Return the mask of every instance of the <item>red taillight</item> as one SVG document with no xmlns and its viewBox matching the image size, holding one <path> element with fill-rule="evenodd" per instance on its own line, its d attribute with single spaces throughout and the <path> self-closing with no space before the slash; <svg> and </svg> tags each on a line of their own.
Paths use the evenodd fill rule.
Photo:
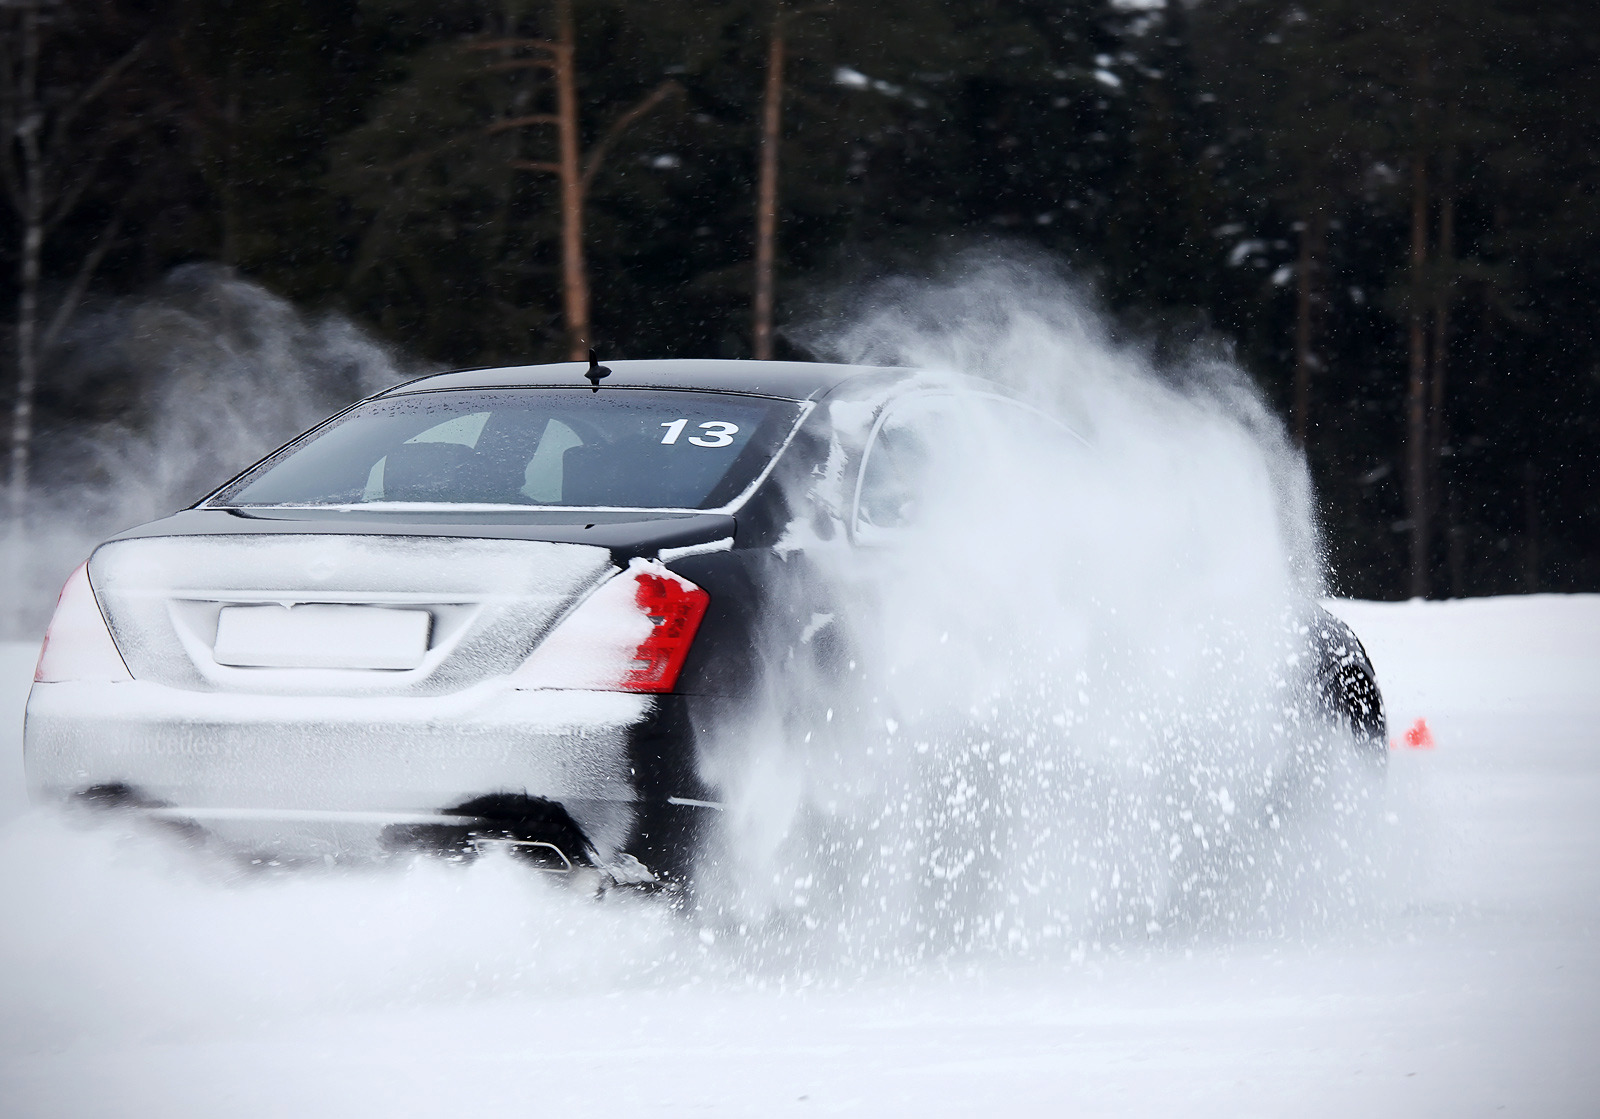
<svg viewBox="0 0 1600 1119">
<path fill-rule="evenodd" d="M 536 651 L 511 677 L 513 685 L 522 689 L 543 688 L 647 692 L 667 692 L 674 687 L 708 605 L 710 596 L 702 589 L 668 570 L 658 562 L 634 559 L 628 569 L 600 587 L 546 638 Z"/>
<path fill-rule="evenodd" d="M 131 677 L 113 641 L 90 584 L 85 563 L 75 570 L 64 585 L 42 647 L 34 678 L 36 683 L 76 681 L 97 682 L 126 682 Z"/>
<path fill-rule="evenodd" d="M 674 686 L 709 602 L 709 595 L 699 587 L 670 573 L 658 575 L 641 570 L 633 575 L 636 585 L 635 604 L 649 619 L 653 627 L 650 636 L 638 645 L 634 657 L 634 665 L 620 684 L 623 690 L 664 693 Z"/>
</svg>

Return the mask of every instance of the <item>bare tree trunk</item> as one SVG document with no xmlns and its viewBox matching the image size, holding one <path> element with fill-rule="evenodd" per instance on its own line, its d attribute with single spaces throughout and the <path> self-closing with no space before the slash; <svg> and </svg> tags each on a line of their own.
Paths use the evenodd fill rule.
<svg viewBox="0 0 1600 1119">
<path fill-rule="evenodd" d="M 763 107 L 758 188 L 753 307 L 753 357 L 764 360 L 773 357 L 774 277 L 778 182 L 785 54 L 786 47 L 782 10 L 779 6 L 774 13 L 770 37 Z"/>
<path fill-rule="evenodd" d="M 22 62 L 18 91 L 23 108 L 17 132 L 23 156 L 21 204 L 22 242 L 19 263 L 18 322 L 16 332 L 17 379 L 13 396 L 7 500 L 8 513 L 15 528 L 26 511 L 30 477 L 34 402 L 38 379 L 38 300 L 44 232 L 44 168 L 39 133 L 42 126 L 38 93 L 38 72 L 40 52 L 39 12 L 35 5 L 27 5 L 22 12 Z"/>
<path fill-rule="evenodd" d="M 1406 493 L 1410 526 L 1410 569 L 1409 592 L 1412 597 L 1426 597 L 1429 589 L 1428 557 L 1429 553 L 1427 479 L 1428 428 L 1427 421 L 1427 357 L 1426 306 L 1423 296 L 1424 273 L 1427 261 L 1427 221 L 1428 203 L 1426 157 L 1420 146 L 1413 156 L 1413 185 L 1410 264 L 1409 335 L 1409 372 L 1406 405 L 1406 445 L 1405 468 Z"/>
<path fill-rule="evenodd" d="M 557 130 L 557 159 L 553 161 L 514 159 L 508 164 L 513 169 L 557 175 L 560 188 L 563 297 L 569 360 L 585 361 L 593 344 L 589 287 L 584 249 L 586 197 L 608 154 L 628 128 L 670 98 L 684 94 L 683 88 L 677 81 L 666 80 L 611 123 L 586 153 L 582 153 L 576 78 L 575 36 L 571 0 L 558 0 L 556 41 L 515 38 L 492 39 L 474 44 L 468 49 L 506 52 L 528 47 L 540 55 L 533 58 L 502 57 L 492 70 L 545 69 L 551 71 L 556 91 L 556 112 L 509 115 L 494 120 L 481 131 L 487 135 L 534 126 L 554 126 Z M 399 166 L 436 155 L 443 147 L 406 158 Z M 468 132 L 445 145 L 463 142 L 476 134 Z"/>
<path fill-rule="evenodd" d="M 1525 520 L 1522 581 L 1524 593 L 1536 593 L 1540 588 L 1539 573 L 1540 567 L 1539 544 L 1539 513 L 1536 497 L 1536 475 L 1534 463 L 1526 460 L 1523 465 Z"/>
<path fill-rule="evenodd" d="M 118 240 L 125 214 L 120 205 L 91 250 L 81 263 L 71 283 L 59 300 L 44 332 L 38 339 L 37 350 L 41 353 L 49 352 L 69 325 L 83 300 L 89 284 L 102 261 Z"/>
<path fill-rule="evenodd" d="M 1466 564 L 1465 551 L 1465 529 L 1461 522 L 1460 495 L 1459 487 L 1452 485 L 1448 491 L 1448 502 L 1447 556 L 1452 598 L 1464 597 Z"/>
<path fill-rule="evenodd" d="M 1452 480 L 1447 484 L 1444 460 L 1448 430 L 1445 389 L 1447 378 L 1450 321 L 1453 299 L 1453 280 L 1447 275 L 1453 261 L 1454 241 L 1454 178 L 1452 169 L 1447 162 L 1441 196 L 1440 228 L 1437 257 L 1444 273 L 1435 304 L 1431 353 L 1429 416 L 1429 491 L 1434 511 L 1443 516 L 1451 597 L 1461 597 L 1463 585 L 1462 537 L 1459 494 Z"/>
<path fill-rule="evenodd" d="M 222 125 L 225 132 L 222 148 L 223 163 L 220 190 L 222 236 L 220 250 L 223 263 L 232 269 L 240 264 L 239 205 L 239 142 L 241 107 L 238 54 L 234 53 L 230 58 L 227 73 Z"/>
<path fill-rule="evenodd" d="M 1319 268 L 1326 221 L 1321 203 L 1307 207 L 1301 233 L 1297 277 L 1293 426 L 1296 442 L 1303 450 L 1308 444 L 1311 377 L 1317 362 L 1313 349 Z"/>
<path fill-rule="evenodd" d="M 1454 196 L 1452 178 L 1447 165 L 1440 200 L 1439 237 L 1436 258 L 1440 283 L 1435 293 L 1430 354 L 1429 395 L 1429 433 L 1428 446 L 1430 475 L 1429 486 L 1438 509 L 1438 495 L 1443 493 L 1443 453 L 1448 433 L 1445 407 L 1450 317 L 1453 298 L 1453 286 L 1448 272 L 1453 260 L 1454 224 Z"/>
<path fill-rule="evenodd" d="M 576 80 L 575 35 L 571 0 L 559 0 L 557 40 L 552 49 L 557 97 L 558 163 L 561 194 L 563 289 L 569 360 L 584 361 L 591 345 L 590 298 L 583 244 L 584 214 L 584 179 L 581 161 Z"/>
</svg>

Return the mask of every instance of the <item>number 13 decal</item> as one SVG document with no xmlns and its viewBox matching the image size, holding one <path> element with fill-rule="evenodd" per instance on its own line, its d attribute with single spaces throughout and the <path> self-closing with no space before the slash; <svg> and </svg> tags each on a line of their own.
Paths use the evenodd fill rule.
<svg viewBox="0 0 1600 1119">
<path fill-rule="evenodd" d="M 697 425 L 703 434 L 690 436 L 688 442 L 697 446 L 711 448 L 725 447 L 732 444 L 734 435 L 738 433 L 739 427 L 734 423 L 723 421 L 706 421 Z M 660 425 L 667 430 L 660 442 L 664 445 L 675 445 L 688 423 L 688 419 L 679 419 L 674 421 L 664 422 Z"/>
</svg>

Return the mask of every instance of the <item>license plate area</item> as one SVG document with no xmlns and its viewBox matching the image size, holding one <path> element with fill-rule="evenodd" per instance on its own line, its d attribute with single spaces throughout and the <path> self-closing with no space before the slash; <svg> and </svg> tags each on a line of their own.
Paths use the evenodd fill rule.
<svg viewBox="0 0 1600 1119">
<path fill-rule="evenodd" d="M 233 667 L 410 670 L 421 665 L 427 653 L 432 624 L 430 611 L 347 604 L 301 604 L 288 607 L 280 605 L 224 606 L 219 612 L 213 656 L 217 664 Z"/>
</svg>

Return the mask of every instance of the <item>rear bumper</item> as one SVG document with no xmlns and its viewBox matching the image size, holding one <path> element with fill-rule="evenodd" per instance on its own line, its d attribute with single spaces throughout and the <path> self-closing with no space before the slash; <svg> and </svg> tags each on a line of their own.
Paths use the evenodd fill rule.
<svg viewBox="0 0 1600 1119">
<path fill-rule="evenodd" d="M 272 696 L 193 692 L 145 682 L 113 684 L 36 683 L 26 708 L 25 759 L 30 792 L 36 799 L 55 799 L 95 786 L 125 785 L 151 801 L 258 828 L 276 816 L 284 828 L 309 835 L 341 830 L 352 837 L 378 831 L 382 818 L 431 817 L 488 792 L 514 792 L 561 801 L 598 849 L 615 849 L 626 841 L 637 796 L 629 742 L 652 715 L 652 697 L 617 692 L 519 691 L 491 684 L 446 696 L 417 698 Z"/>
</svg>

